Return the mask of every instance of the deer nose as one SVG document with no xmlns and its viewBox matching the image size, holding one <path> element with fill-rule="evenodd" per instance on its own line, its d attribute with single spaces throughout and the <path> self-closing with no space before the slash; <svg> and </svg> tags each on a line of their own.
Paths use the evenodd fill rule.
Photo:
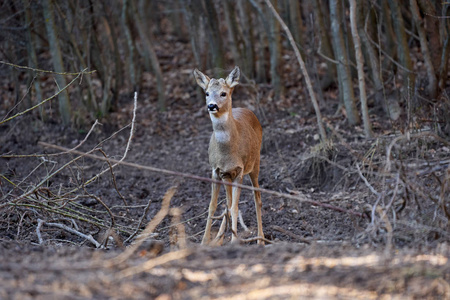
<svg viewBox="0 0 450 300">
<path fill-rule="evenodd" d="M 212 112 L 215 111 L 219 111 L 219 108 L 217 104 L 210 104 L 206 107 L 209 109 L 207 110 Z"/>
</svg>

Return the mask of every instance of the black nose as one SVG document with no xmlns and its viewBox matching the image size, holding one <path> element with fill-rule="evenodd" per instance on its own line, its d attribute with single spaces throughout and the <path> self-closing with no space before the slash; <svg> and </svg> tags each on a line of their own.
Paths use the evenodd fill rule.
<svg viewBox="0 0 450 300">
<path fill-rule="evenodd" d="M 207 107 L 209 111 L 219 111 L 219 106 L 218 108 L 217 104 L 209 104 Z"/>
</svg>

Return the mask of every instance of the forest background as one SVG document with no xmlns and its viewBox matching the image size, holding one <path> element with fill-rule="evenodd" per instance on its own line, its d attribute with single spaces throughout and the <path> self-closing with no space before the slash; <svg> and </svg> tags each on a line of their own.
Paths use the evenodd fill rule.
<svg viewBox="0 0 450 300">
<path fill-rule="evenodd" d="M 206 151 L 211 130 L 204 105 L 204 94 L 196 85 L 191 73 L 196 67 L 211 77 L 225 77 L 235 65 L 241 67 L 241 84 L 236 88 L 233 105 L 249 107 L 256 113 L 264 128 L 262 155 L 263 221 L 267 238 L 275 243 L 273 250 L 259 250 L 265 267 L 270 265 L 272 252 L 309 255 L 344 256 L 355 249 L 355 257 L 372 250 L 392 255 L 407 248 L 418 254 L 448 255 L 450 204 L 450 134 L 449 57 L 450 3 L 446 1 L 416 0 L 359 1 L 351 0 L 260 0 L 78 1 L 2 1 L 0 7 L 0 214 L 1 241 L 5 255 L 16 252 L 17 243 L 25 245 L 18 258 L 26 257 L 33 245 L 47 246 L 39 258 L 59 265 L 46 254 L 60 244 L 85 245 L 118 250 L 140 240 L 135 238 L 151 224 L 149 237 L 160 242 L 166 254 L 177 255 L 170 275 L 149 274 L 162 281 L 136 290 L 144 295 L 160 296 L 172 289 L 183 293 L 178 266 L 199 270 L 180 260 L 188 255 L 177 251 L 193 249 L 203 232 L 210 187 L 201 177 L 209 176 Z M 419 297 L 450 294 L 448 261 L 415 272 L 417 264 L 399 264 L 398 274 L 380 261 L 380 274 L 397 283 L 396 292 Z M 192 298 L 201 294 L 219 296 L 224 277 L 237 273 L 232 264 L 203 287 L 201 281 L 183 273 Z M 389 284 L 364 284 L 345 267 L 325 282 L 337 285 L 342 270 L 350 277 L 347 287 L 380 295 L 394 291 Z M 30 269 L 11 283 L 23 289 L 6 288 L 4 297 L 27 293 L 26 280 L 31 280 L 37 292 L 46 294 L 39 287 L 60 279 L 55 275 L 43 283 L 29 277 L 38 269 Z M 240 208 L 251 233 L 255 223 L 252 203 L 243 199 Z M 215 249 L 198 249 L 192 260 L 217 262 Z M 103 282 L 103 295 L 115 292 L 127 297 L 126 291 L 114 287 L 115 275 Z M 269 275 L 273 284 L 282 286 L 282 280 L 298 284 L 298 277 L 280 272 L 279 282 Z M 318 295 L 313 290 L 282 290 L 290 296 Z M 73 279 L 95 295 L 96 289 L 82 275 Z M 314 269 L 309 278 L 302 269 L 295 270 L 310 283 L 323 269 Z M 409 289 L 406 278 L 420 280 L 423 290 Z M 251 248 L 237 247 L 237 257 L 245 261 Z M 324 242 L 329 252 L 305 246 Z M 61 259 L 80 259 L 67 249 Z M 250 283 L 237 294 L 261 288 Z M 218 255 L 231 260 L 234 256 L 226 249 Z M 170 209 L 164 211 L 163 200 L 172 197 Z M 366 280 L 374 270 L 360 268 Z M 82 293 L 69 285 L 69 296 Z M 128 265 L 137 265 L 142 259 L 128 260 Z M 281 240 L 291 245 L 275 246 Z M 369 247 L 361 252 L 356 251 L 362 245 Z M 14 266 L 24 267 L 19 259 Z M 85 258 L 95 260 L 89 252 Z"/>
</svg>

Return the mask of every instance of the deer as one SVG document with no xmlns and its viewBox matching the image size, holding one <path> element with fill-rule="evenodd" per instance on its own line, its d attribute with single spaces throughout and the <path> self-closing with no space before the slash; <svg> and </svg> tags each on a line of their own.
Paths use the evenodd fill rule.
<svg viewBox="0 0 450 300">
<path fill-rule="evenodd" d="M 244 175 L 249 175 L 253 188 L 259 188 L 258 180 L 260 168 L 260 153 L 262 141 L 262 127 L 256 115 L 250 110 L 246 108 L 232 108 L 232 94 L 240 79 L 240 69 L 236 66 L 225 79 L 210 78 L 195 68 L 193 73 L 197 83 L 204 91 L 206 96 L 206 105 L 212 124 L 213 132 L 210 139 L 208 151 L 209 161 L 212 171 L 211 201 L 209 205 L 207 223 L 201 245 L 210 245 L 211 235 L 211 228 L 213 219 L 222 217 L 214 217 L 217 206 L 220 188 L 221 184 L 215 182 L 223 181 L 242 185 Z M 222 243 L 227 221 L 231 214 L 231 229 L 232 233 L 231 244 L 241 241 L 237 235 L 237 227 L 239 210 L 238 205 L 241 190 L 239 186 L 225 185 L 227 203 L 222 222 L 214 243 Z M 264 237 L 261 212 L 262 204 L 260 191 L 253 190 L 258 230 L 257 243 L 264 245 Z"/>
</svg>

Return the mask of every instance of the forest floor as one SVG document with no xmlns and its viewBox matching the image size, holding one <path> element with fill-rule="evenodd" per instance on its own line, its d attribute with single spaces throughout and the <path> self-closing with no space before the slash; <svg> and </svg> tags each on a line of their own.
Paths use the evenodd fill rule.
<svg viewBox="0 0 450 300">
<path fill-rule="evenodd" d="M 200 246 L 210 195 L 210 183 L 190 178 L 169 175 L 138 167 L 147 166 L 204 177 L 210 177 L 207 150 L 212 127 L 201 94 L 196 89 L 190 68 L 177 69 L 165 70 L 169 98 L 167 112 L 159 112 L 156 107 L 156 93 L 152 76 L 144 73 L 144 88 L 138 96 L 134 133 L 125 160 L 136 165 L 114 167 L 112 176 L 106 161 L 84 157 L 59 170 L 62 166 L 78 156 L 71 153 L 63 153 L 42 143 L 72 148 L 86 152 L 99 145 L 108 158 L 120 160 L 127 149 L 134 106 L 132 95 L 120 97 L 117 110 L 94 127 L 88 138 L 84 141 L 91 124 L 79 125 L 84 130 L 63 128 L 56 122 L 55 105 L 46 107 L 51 121 L 39 122 L 37 111 L 0 126 L 0 154 L 18 155 L 60 153 L 56 156 L 0 157 L 1 190 L 0 253 L 0 299 L 294 299 L 303 298 L 326 299 L 450 299 L 449 227 L 443 212 L 431 201 L 418 204 L 403 195 L 408 191 L 395 186 L 395 176 L 389 180 L 376 174 L 386 165 L 386 147 L 402 134 L 382 117 L 373 113 L 372 118 L 377 138 L 365 139 L 362 128 L 349 128 L 344 117 L 332 117 L 338 106 L 336 96 L 329 92 L 323 112 L 333 143 L 320 147 L 315 116 L 302 87 L 294 82 L 302 82 L 300 76 L 292 76 L 286 84 L 287 92 L 285 99 L 274 99 L 269 86 L 245 83 L 235 88 L 233 107 L 247 107 L 255 111 L 263 126 L 264 138 L 261 156 L 260 184 L 262 188 L 296 197 L 285 198 L 281 195 L 262 193 L 264 236 L 273 243 L 265 246 L 250 244 L 230 244 L 228 232 L 223 247 Z M 421 161 L 444 162 L 439 169 L 422 173 L 429 187 L 439 188 L 430 174 L 444 176 L 444 193 L 449 150 L 442 141 L 421 139 L 399 147 L 405 161 L 404 168 Z M 255 236 L 256 220 L 252 193 L 243 189 L 239 207 L 248 230 L 238 227 L 239 235 L 243 238 Z M 379 215 L 378 224 L 371 223 L 372 206 L 378 214 L 377 198 L 371 189 L 386 192 L 385 205 L 387 212 L 397 194 L 404 202 L 393 220 Z M 124 247 L 131 249 L 127 238 L 162 214 L 163 218 L 150 237 L 124 258 Z M 161 210 L 163 197 L 172 186 L 176 188 L 167 213 Z M 83 233 L 106 245 L 97 249 L 78 233 Z M 61 224 L 76 230 L 75 234 L 52 225 Z M 83 184 L 103 170 L 108 171 L 91 183 Z M 7 102 L 1 107 L 0 115 L 7 115 Z M 401 177 L 405 186 L 411 179 Z M 35 192 L 21 198 L 29 189 Z M 225 198 L 222 188 L 220 202 Z M 320 158 L 328 153 L 328 160 Z M 185 63 L 172 61 L 173 65 Z"/>
</svg>

